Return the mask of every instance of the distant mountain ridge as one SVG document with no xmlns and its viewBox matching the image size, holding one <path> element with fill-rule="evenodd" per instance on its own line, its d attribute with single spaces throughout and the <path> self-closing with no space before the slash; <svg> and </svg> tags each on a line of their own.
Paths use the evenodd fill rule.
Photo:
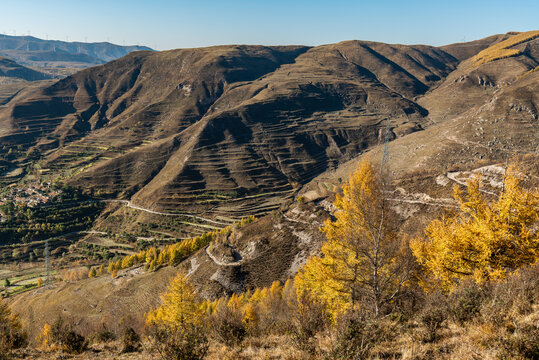
<svg viewBox="0 0 539 360">
<path fill-rule="evenodd" d="M 99 65 L 122 57 L 133 51 L 154 51 L 150 48 L 145 46 L 122 46 L 113 44 L 106 42 L 93 43 L 77 42 L 68 42 L 56 40 L 45 40 L 30 36 L 18 36 L 0 35 L 0 56 L 4 56 L 12 59 L 21 64 L 25 65 L 43 67 L 54 67 L 63 66 L 80 67 L 80 68 Z"/>
</svg>

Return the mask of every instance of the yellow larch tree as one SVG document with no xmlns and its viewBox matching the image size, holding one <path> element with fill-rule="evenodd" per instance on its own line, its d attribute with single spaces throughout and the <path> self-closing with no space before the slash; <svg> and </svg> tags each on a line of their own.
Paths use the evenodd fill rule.
<svg viewBox="0 0 539 360">
<path fill-rule="evenodd" d="M 479 282 L 504 278 L 507 272 L 539 261 L 539 234 L 537 227 L 539 220 L 539 189 L 526 190 L 522 187 L 518 169 L 510 165 L 504 178 L 503 189 L 495 199 L 489 201 L 489 195 L 481 191 L 481 178 L 478 176 L 468 181 L 466 194 L 456 186 L 454 190 L 454 197 L 459 203 L 459 210 L 432 221 L 426 228 L 426 239 L 416 239 L 411 242 L 411 248 L 418 261 L 435 280 L 439 281 L 445 290 L 452 290 L 461 278 L 472 277 Z"/>
<path fill-rule="evenodd" d="M 387 176 L 381 176 L 369 160 L 363 160 L 357 169 L 343 186 L 343 195 L 338 194 L 334 203 L 336 208 L 335 221 L 327 220 L 322 229 L 328 239 L 322 246 L 320 256 L 311 257 L 296 278 L 298 292 L 308 291 L 321 300 L 327 303 L 330 310 L 334 315 L 356 306 L 371 307 L 377 316 L 382 307 L 397 297 L 408 278 L 412 260 L 407 243 L 395 235 L 396 216 L 391 210 L 387 201 L 388 183 Z"/>
<path fill-rule="evenodd" d="M 162 297 L 163 305 L 149 313 L 146 320 L 148 325 L 162 325 L 181 326 L 187 324 L 191 324 L 199 322 L 203 313 L 200 304 L 197 300 L 193 285 L 189 282 L 185 274 L 181 271 L 172 281 L 169 285 L 167 291 Z"/>
</svg>

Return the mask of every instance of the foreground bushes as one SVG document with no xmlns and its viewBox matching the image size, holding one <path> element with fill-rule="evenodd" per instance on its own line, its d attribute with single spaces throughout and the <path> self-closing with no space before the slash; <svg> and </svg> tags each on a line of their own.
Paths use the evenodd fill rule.
<svg viewBox="0 0 539 360">
<path fill-rule="evenodd" d="M 206 330 L 201 326 L 197 324 L 186 324 L 182 325 L 152 325 L 149 330 L 149 336 L 151 343 L 151 347 L 153 351 L 159 353 L 164 360 L 196 360 L 203 359 L 206 355 L 209 347 L 209 343 L 206 334 Z"/>
<path fill-rule="evenodd" d="M 67 352 L 75 354 L 79 354 L 87 350 L 89 342 L 85 337 L 76 332 L 73 328 L 72 324 L 66 324 L 62 318 L 58 318 L 56 322 L 52 326 L 50 329 L 50 337 L 48 340 L 51 345 L 58 347 Z"/>
<path fill-rule="evenodd" d="M 150 326 L 154 348 L 166 359 L 200 359 L 209 351 L 213 356 L 245 358 L 252 356 L 253 343 L 263 349 L 275 345 L 271 339 L 280 338 L 283 344 L 291 345 L 300 353 L 299 358 L 342 359 L 397 358 L 407 357 L 410 352 L 416 354 L 413 358 L 442 358 L 453 359 L 452 353 L 466 354 L 462 358 L 494 356 L 501 359 L 534 359 L 539 357 L 538 337 L 539 303 L 539 264 L 521 270 L 498 282 L 489 282 L 479 285 L 472 281 L 461 282 L 452 293 L 409 291 L 380 316 L 376 316 L 369 307 L 356 306 L 333 318 L 327 306 L 308 293 L 299 291 L 292 280 L 283 285 L 277 282 L 270 287 L 210 302 L 197 300 L 194 289 L 186 285 L 190 292 L 181 296 L 188 304 L 175 301 L 176 305 L 198 315 L 183 318 L 187 326 L 173 326 L 171 321 L 167 326 Z M 168 313 L 178 315 L 169 308 Z M 247 356 L 241 352 L 251 351 Z M 182 282 L 189 282 L 182 276 Z"/>
<path fill-rule="evenodd" d="M 0 300 L 0 360 L 9 359 L 10 355 L 12 351 L 26 345 L 27 341 L 27 334 L 22 330 L 22 326 L 17 315 L 12 314 L 8 306 Z"/>
</svg>

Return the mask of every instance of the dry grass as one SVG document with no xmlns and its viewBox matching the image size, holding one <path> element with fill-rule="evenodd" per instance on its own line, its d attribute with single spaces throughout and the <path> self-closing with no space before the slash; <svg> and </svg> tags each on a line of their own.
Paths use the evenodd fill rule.
<svg viewBox="0 0 539 360">
<path fill-rule="evenodd" d="M 506 58 L 519 55 L 521 51 L 517 49 L 509 49 L 512 47 L 527 41 L 529 41 L 539 37 L 539 31 L 528 31 L 530 32 L 519 33 L 504 41 L 498 43 L 482 51 L 473 57 L 474 65 L 476 66 L 500 59 Z"/>
<path fill-rule="evenodd" d="M 295 360 L 312 359 L 312 355 L 302 351 L 293 346 L 293 340 L 288 336 L 271 335 L 262 337 L 250 338 L 241 345 L 231 348 L 224 345 L 215 343 L 210 348 L 209 354 L 207 356 L 207 360 L 245 360 L 250 359 L 255 360 L 278 359 Z"/>
</svg>

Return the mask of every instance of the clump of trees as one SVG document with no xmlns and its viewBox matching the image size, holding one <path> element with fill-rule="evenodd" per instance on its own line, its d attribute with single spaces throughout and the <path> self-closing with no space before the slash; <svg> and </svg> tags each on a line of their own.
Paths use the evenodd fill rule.
<svg viewBox="0 0 539 360">
<path fill-rule="evenodd" d="M 419 263 L 424 267 L 427 274 L 432 276 L 446 290 L 454 289 L 459 281 L 471 277 L 477 282 L 481 283 L 491 280 L 503 279 L 507 274 L 521 267 L 536 263 L 539 259 L 539 233 L 536 227 L 539 220 L 539 189 L 526 190 L 522 188 L 518 170 L 514 165 L 507 168 L 502 191 L 493 201 L 492 196 L 481 191 L 481 178 L 478 176 L 468 181 L 466 194 L 459 188 L 455 186 L 454 197 L 459 205 L 459 209 L 431 222 L 426 229 L 426 239 L 415 239 L 410 245 Z"/>
<path fill-rule="evenodd" d="M 173 266 L 178 264 L 185 259 L 214 241 L 225 239 L 232 233 L 234 229 L 238 229 L 252 222 L 256 219 L 253 215 L 242 219 L 237 223 L 219 230 L 209 232 L 193 238 L 183 240 L 177 243 L 169 245 L 163 248 L 155 247 L 150 247 L 135 254 L 123 257 L 115 261 L 110 262 L 107 267 L 107 271 L 114 276 L 120 270 L 126 269 L 138 264 L 145 264 L 146 269 L 150 271 L 157 270 L 159 267 L 168 265 Z M 94 271 L 90 270 L 91 278 L 103 273 L 102 269 L 94 269 Z"/>
<path fill-rule="evenodd" d="M 73 190 L 66 190 L 66 192 L 53 199 L 47 206 L 33 208 L 23 204 L 17 204 L 10 202 L 0 206 L 0 210 L 4 213 L 8 215 L 5 222 L 0 223 L 0 238 L 3 244 L 24 242 L 25 243 L 62 235 L 68 233 L 88 229 L 100 213 L 103 208 L 103 204 L 95 202 L 91 202 L 89 198 L 82 198 L 80 194 Z"/>
</svg>

